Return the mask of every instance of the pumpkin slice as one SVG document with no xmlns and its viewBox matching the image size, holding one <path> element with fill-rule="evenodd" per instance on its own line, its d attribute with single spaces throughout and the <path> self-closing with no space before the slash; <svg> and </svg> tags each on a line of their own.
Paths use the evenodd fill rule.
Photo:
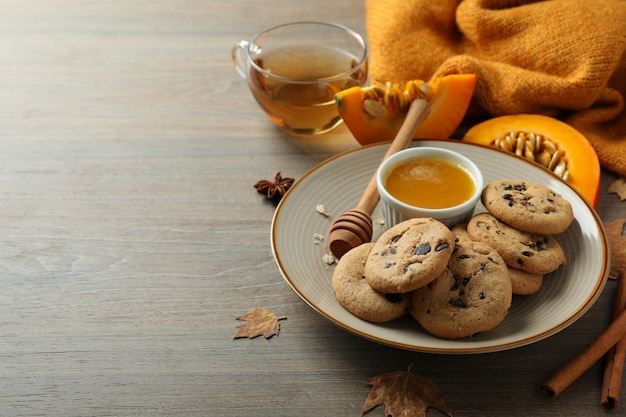
<svg viewBox="0 0 626 417">
<path fill-rule="evenodd" d="M 600 164 L 595 151 L 584 135 L 571 126 L 551 117 L 535 114 L 519 114 L 495 117 L 480 123 L 469 129 L 463 138 L 464 141 L 492 146 L 509 151 L 539 164 L 553 172 L 578 190 L 595 208 L 598 204 L 600 184 Z"/>
<path fill-rule="evenodd" d="M 414 136 L 415 138 L 446 139 L 452 135 L 464 118 L 473 95 L 476 84 L 476 76 L 472 74 L 455 74 L 442 77 L 432 82 L 426 83 L 420 80 L 409 81 L 403 89 L 394 83 L 385 86 L 353 87 L 337 93 L 335 98 L 340 116 L 357 141 L 362 145 L 392 140 L 400 128 L 411 101 L 417 98 L 425 98 L 430 104 L 430 113 L 418 128 Z"/>
</svg>

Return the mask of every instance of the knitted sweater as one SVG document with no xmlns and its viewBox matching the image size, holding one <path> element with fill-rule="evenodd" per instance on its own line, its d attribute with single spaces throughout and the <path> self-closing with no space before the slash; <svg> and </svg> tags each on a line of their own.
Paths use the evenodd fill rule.
<svg viewBox="0 0 626 417">
<path fill-rule="evenodd" d="M 473 113 L 490 116 L 525 113 L 539 113 L 558 118 L 570 124 L 586 136 L 596 151 L 603 167 L 626 177 L 626 0 L 366 0 L 366 23 L 370 54 L 370 74 L 373 84 L 388 81 L 403 83 L 412 79 L 430 80 L 445 75 L 459 73 L 473 73 L 477 75 L 477 84 L 473 104 Z"/>
</svg>

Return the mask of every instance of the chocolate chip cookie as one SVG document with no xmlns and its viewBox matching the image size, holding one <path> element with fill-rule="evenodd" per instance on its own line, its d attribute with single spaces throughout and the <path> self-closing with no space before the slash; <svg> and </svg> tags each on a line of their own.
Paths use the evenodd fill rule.
<svg viewBox="0 0 626 417">
<path fill-rule="evenodd" d="M 332 279 L 332 285 L 336 298 L 349 312 L 362 319 L 370 322 L 379 323 L 395 319 L 403 315 L 408 310 L 408 294 L 386 294 L 373 289 L 367 282 L 363 273 L 367 257 L 375 243 L 365 243 L 352 249 L 341 257 L 333 272 Z"/>
<path fill-rule="evenodd" d="M 467 231 L 472 240 L 482 242 L 494 248 L 504 260 L 508 266 L 519 269 L 532 274 L 547 274 L 565 265 L 566 261 L 563 249 L 555 238 L 548 235 L 523 232 L 500 221 L 489 213 L 481 213 L 476 215 L 468 222 Z"/>
<path fill-rule="evenodd" d="M 455 240 L 455 244 L 458 244 L 460 242 L 468 242 L 472 241 L 468 233 L 467 232 L 467 224 L 465 223 L 460 223 L 451 228 L 451 230 L 453 233 Z"/>
<path fill-rule="evenodd" d="M 495 217 L 508 225 L 525 232 L 544 234 L 556 234 L 564 232 L 574 220 L 573 210 L 569 202 L 559 194 L 542 185 L 522 180 L 500 180 L 489 183 L 483 190 L 481 200 L 486 209 Z"/>
<path fill-rule="evenodd" d="M 431 218 L 413 218 L 397 224 L 382 234 L 375 243 L 368 257 L 365 267 L 365 275 L 370 286 L 384 293 L 405 293 L 425 285 L 434 279 L 444 271 L 454 246 L 454 237 L 451 231 L 442 223 Z"/>
<path fill-rule="evenodd" d="M 513 294 L 518 295 L 530 295 L 539 291 L 543 284 L 543 274 L 531 274 L 516 268 L 509 268 L 509 276 L 511 280 Z"/>
<path fill-rule="evenodd" d="M 506 316 L 512 301 L 512 290 L 507 267 L 504 261 L 493 248 L 483 243 L 460 239 L 457 243 L 444 273 L 425 286 L 414 291 L 411 296 L 410 313 L 420 324 L 428 332 L 439 337 L 453 339 L 466 337 L 490 330 L 502 322 Z"/>
</svg>

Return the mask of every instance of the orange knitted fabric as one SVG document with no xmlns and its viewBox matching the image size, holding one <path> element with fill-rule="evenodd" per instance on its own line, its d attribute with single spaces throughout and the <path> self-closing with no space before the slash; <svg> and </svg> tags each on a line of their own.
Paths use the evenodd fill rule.
<svg viewBox="0 0 626 417">
<path fill-rule="evenodd" d="M 523 113 L 540 113 L 561 119 L 575 127 L 588 138 L 605 168 L 626 176 L 626 0 L 366 0 L 366 23 L 370 52 L 370 75 L 373 83 L 389 81 L 403 83 L 412 79 L 427 80 L 454 73 L 475 73 L 478 78 L 473 107 L 483 114 L 494 116 Z"/>
</svg>

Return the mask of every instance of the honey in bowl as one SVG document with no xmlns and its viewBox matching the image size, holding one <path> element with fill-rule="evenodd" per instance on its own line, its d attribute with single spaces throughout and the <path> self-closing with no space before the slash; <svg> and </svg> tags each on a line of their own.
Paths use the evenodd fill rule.
<svg viewBox="0 0 626 417">
<path fill-rule="evenodd" d="M 457 206 L 469 200 L 475 194 L 476 186 L 470 174 L 463 168 L 447 160 L 428 157 L 408 160 L 398 164 L 386 175 L 385 187 L 390 194 L 397 199 L 412 206 L 430 209 L 439 209 Z"/>
<path fill-rule="evenodd" d="M 469 221 L 480 198 L 484 181 L 481 171 L 475 163 L 460 153 L 437 147 L 416 146 L 397 152 L 383 161 L 376 174 L 376 183 L 380 196 L 381 207 L 385 226 L 390 227 L 410 218 L 421 217 L 431 217 L 450 227 Z"/>
</svg>

